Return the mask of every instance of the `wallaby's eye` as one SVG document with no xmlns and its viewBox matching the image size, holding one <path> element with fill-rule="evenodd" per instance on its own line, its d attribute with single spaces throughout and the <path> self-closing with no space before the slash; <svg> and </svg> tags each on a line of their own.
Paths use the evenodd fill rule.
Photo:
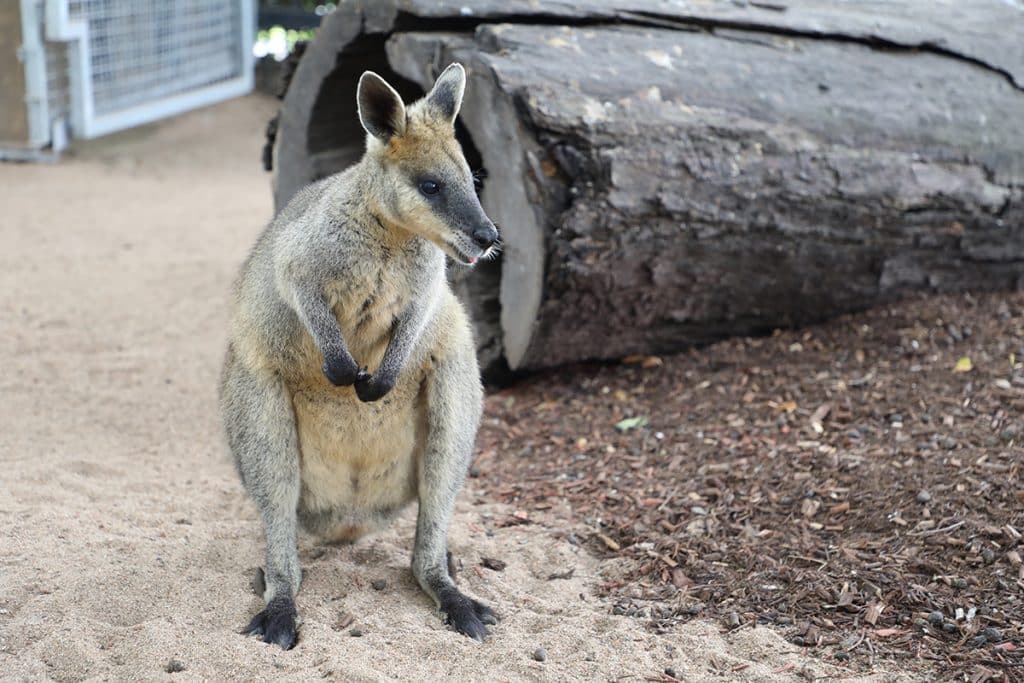
<svg viewBox="0 0 1024 683">
<path fill-rule="evenodd" d="M 431 180 L 421 181 L 419 185 L 419 190 L 425 195 L 430 196 L 438 194 L 441 188 L 440 184 Z"/>
</svg>

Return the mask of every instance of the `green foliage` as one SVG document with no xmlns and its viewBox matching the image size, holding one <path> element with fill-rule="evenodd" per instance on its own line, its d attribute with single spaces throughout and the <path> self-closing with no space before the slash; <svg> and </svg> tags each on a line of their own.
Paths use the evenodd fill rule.
<svg viewBox="0 0 1024 683">
<path fill-rule="evenodd" d="M 274 26 L 267 29 L 258 31 L 257 38 L 257 42 L 263 42 L 267 43 L 283 41 L 287 46 L 289 51 L 293 48 L 296 43 L 302 41 L 311 41 L 315 34 L 315 29 L 304 30 L 286 29 L 281 26 Z"/>
<path fill-rule="evenodd" d="M 306 30 L 286 29 L 281 26 L 274 26 L 268 29 L 259 31 L 257 35 L 253 50 L 255 56 L 259 58 L 272 55 L 278 61 L 285 59 L 292 50 L 297 42 L 312 40 L 315 34 L 315 29 Z"/>
</svg>

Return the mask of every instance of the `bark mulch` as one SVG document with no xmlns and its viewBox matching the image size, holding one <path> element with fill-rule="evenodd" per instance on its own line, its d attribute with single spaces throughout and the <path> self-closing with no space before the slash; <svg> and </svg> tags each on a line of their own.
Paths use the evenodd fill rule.
<svg viewBox="0 0 1024 683">
<path fill-rule="evenodd" d="M 656 630 L 696 616 L 718 619 L 725 631 L 773 624 L 794 642 L 837 664 L 864 671 L 880 658 L 926 669 L 946 680 L 1024 681 L 1024 490 L 1021 485 L 1024 437 L 1024 294 L 918 298 L 806 329 L 733 340 L 673 356 L 630 358 L 618 365 L 578 366 L 533 377 L 488 396 L 479 456 L 472 471 L 491 497 L 510 502 L 519 512 L 505 523 L 527 523 L 568 503 L 567 530 L 602 556 L 625 558 L 626 574 L 599 587 L 614 600 L 613 612 L 644 618 Z"/>
</svg>

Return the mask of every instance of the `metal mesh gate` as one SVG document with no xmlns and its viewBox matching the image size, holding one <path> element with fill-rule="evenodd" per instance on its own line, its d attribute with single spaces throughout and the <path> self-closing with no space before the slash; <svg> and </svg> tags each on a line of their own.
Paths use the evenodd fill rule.
<svg viewBox="0 0 1024 683">
<path fill-rule="evenodd" d="M 127 0 L 75 0 L 70 3 L 70 18 L 87 20 L 95 113 L 102 116 L 213 84 L 239 78 L 244 68 L 241 28 L 241 8 L 238 2 L 203 2 L 195 0 L 175 0 L 150 3 Z"/>
<path fill-rule="evenodd" d="M 27 86 L 26 99 L 34 133 L 31 142 L 36 148 L 43 139 L 58 151 L 68 128 L 73 137 L 95 137 L 235 96 L 253 89 L 254 0 L 21 0 L 23 51 Z"/>
</svg>

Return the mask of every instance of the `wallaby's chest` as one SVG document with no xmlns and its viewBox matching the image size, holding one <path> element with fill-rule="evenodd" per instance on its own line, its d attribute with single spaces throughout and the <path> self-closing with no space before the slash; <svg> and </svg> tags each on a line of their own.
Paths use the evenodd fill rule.
<svg viewBox="0 0 1024 683">
<path fill-rule="evenodd" d="M 396 320 L 408 306 L 415 295 L 411 269 L 414 265 L 398 257 L 386 261 L 359 264 L 347 272 L 325 283 L 325 295 L 353 355 L 361 362 L 367 363 L 374 362 L 369 358 L 363 360 L 360 355 L 374 355 L 380 346 L 386 344 Z"/>
</svg>

